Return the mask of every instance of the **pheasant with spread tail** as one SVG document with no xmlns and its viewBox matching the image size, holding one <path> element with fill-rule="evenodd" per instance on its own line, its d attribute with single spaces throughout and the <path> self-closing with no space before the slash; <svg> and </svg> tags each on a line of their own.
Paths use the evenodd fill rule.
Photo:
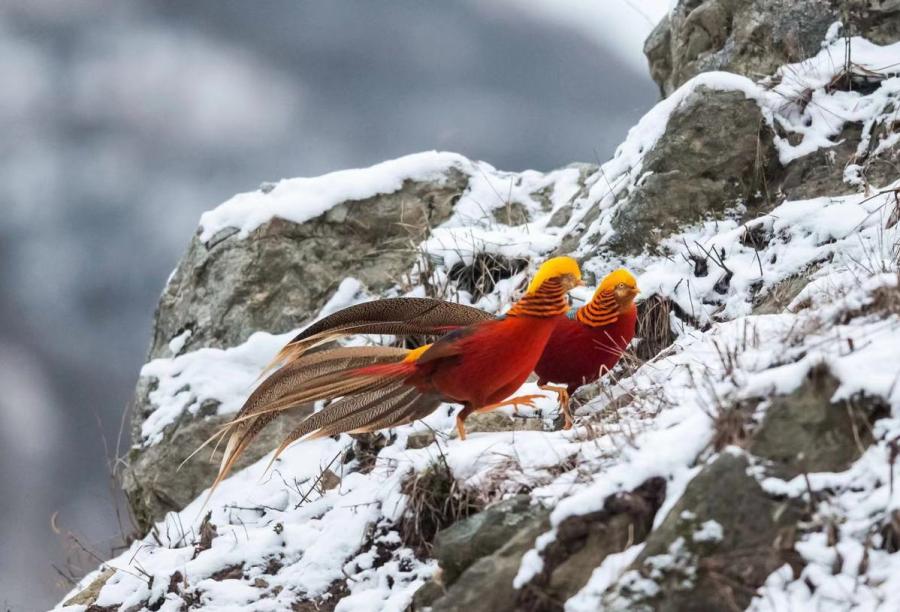
<svg viewBox="0 0 900 612">
<path fill-rule="evenodd" d="M 438 321 L 434 309 L 443 301 L 417 311 L 417 317 L 392 323 L 372 315 L 364 326 L 338 320 L 333 330 L 324 329 L 291 342 L 275 361 L 286 363 L 261 383 L 232 422 L 212 439 L 228 436 L 225 452 L 213 489 L 219 484 L 258 432 L 281 412 L 305 403 L 321 400 L 334 400 L 323 409 L 305 419 L 278 447 L 272 461 L 292 442 L 344 433 L 368 432 L 409 423 L 429 414 L 445 401 L 464 405 L 456 420 L 460 438 L 465 438 L 465 419 L 472 413 L 489 411 L 504 405 L 531 405 L 534 395 L 508 399 L 527 379 L 537 363 L 552 332 L 568 310 L 567 292 L 582 282 L 578 264 L 570 257 L 556 257 L 542 264 L 522 298 L 501 318 L 477 316 L 476 322 L 446 334 L 433 343 L 411 351 L 386 347 L 348 347 L 303 354 L 308 348 L 339 335 L 350 333 L 373 333 L 359 328 L 385 330 L 377 333 L 416 333 L 448 327 L 447 320 Z M 466 316 L 451 308 L 451 327 Z"/>
</svg>

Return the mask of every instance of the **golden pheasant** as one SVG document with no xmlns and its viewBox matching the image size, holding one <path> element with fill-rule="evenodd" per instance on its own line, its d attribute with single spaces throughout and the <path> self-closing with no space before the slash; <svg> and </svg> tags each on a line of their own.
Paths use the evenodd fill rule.
<svg viewBox="0 0 900 612">
<path fill-rule="evenodd" d="M 569 429 L 572 424 L 569 402 L 570 396 L 580 386 L 594 381 L 616 365 L 635 334 L 637 311 L 634 300 L 639 291 L 635 277 L 627 270 L 622 268 L 613 271 L 603 278 L 590 301 L 581 307 L 569 310 L 565 319 L 559 320 L 535 368 L 541 389 L 556 391 L 565 420 L 564 428 Z M 293 338 L 278 355 L 272 365 L 291 362 L 316 345 L 350 334 L 436 334 L 476 321 L 493 319 L 493 315 L 472 307 L 428 298 L 394 298 L 360 304 L 334 313 L 311 326 Z M 549 385 L 560 382 L 563 386 Z"/>
<path fill-rule="evenodd" d="M 565 429 L 571 428 L 572 420 L 569 405 L 570 394 L 582 385 L 596 380 L 616 365 L 634 336 L 637 319 L 637 310 L 634 299 L 639 292 L 635 278 L 626 269 L 617 269 L 604 277 L 590 302 L 578 309 L 570 311 L 567 317 L 558 323 L 544 349 L 535 371 L 539 379 L 538 384 L 542 389 L 552 390 L 558 393 L 565 420 Z M 550 382 L 561 383 L 566 386 L 552 386 Z"/>
<path fill-rule="evenodd" d="M 542 264 L 521 299 L 501 318 L 478 315 L 478 322 L 452 331 L 431 344 L 411 351 L 386 347 L 345 347 L 304 355 L 297 353 L 297 338 L 281 354 L 295 357 L 262 382 L 232 421 L 214 439 L 228 435 L 225 453 L 213 489 L 219 484 L 256 434 L 279 413 L 306 402 L 336 400 L 304 420 L 278 447 L 272 461 L 292 442 L 349 432 L 368 432 L 409 423 L 427 415 L 445 401 L 464 405 L 456 420 L 460 438 L 465 439 L 465 419 L 474 412 L 486 412 L 504 405 L 529 405 L 535 396 L 525 396 L 509 399 L 533 371 L 552 332 L 568 310 L 567 292 L 582 281 L 578 264 L 570 257 L 556 257 Z M 367 319 L 372 325 L 336 324 L 335 329 L 325 331 L 320 323 L 317 337 L 303 346 L 310 347 L 339 333 L 385 328 L 387 324 L 376 317 Z M 435 329 L 447 328 L 446 321 L 431 321 L 433 309 L 410 321 L 392 323 L 397 331 L 404 325 L 417 333 L 425 327 L 424 321 L 433 322 Z M 337 312 L 331 322 L 343 320 Z"/>
</svg>

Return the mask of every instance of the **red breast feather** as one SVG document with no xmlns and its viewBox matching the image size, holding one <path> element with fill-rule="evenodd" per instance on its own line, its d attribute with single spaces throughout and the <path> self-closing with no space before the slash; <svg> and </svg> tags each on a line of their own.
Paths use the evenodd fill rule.
<svg viewBox="0 0 900 612">
<path fill-rule="evenodd" d="M 583 384 L 597 380 L 602 371 L 607 371 L 616 365 L 625 349 L 634 337 L 637 315 L 636 307 L 632 306 L 631 310 L 619 316 L 615 322 L 605 326 L 591 327 L 576 320 L 566 318 L 558 322 L 534 370 L 540 379 L 539 384 L 545 384 L 549 382 L 566 384 L 571 392 Z"/>
</svg>

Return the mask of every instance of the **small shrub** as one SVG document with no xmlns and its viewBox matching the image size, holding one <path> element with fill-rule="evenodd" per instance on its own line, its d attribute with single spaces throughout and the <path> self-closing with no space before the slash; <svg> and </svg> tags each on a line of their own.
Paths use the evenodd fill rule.
<svg viewBox="0 0 900 612">
<path fill-rule="evenodd" d="M 439 460 L 421 472 L 413 475 L 404 483 L 402 491 L 409 497 L 408 506 L 400 525 L 399 530 L 405 545 L 410 546 L 419 554 L 426 555 L 430 553 L 435 536 L 442 529 L 480 510 L 481 506 L 473 493 L 465 489 L 454 477 L 451 471 L 444 461 Z"/>
</svg>

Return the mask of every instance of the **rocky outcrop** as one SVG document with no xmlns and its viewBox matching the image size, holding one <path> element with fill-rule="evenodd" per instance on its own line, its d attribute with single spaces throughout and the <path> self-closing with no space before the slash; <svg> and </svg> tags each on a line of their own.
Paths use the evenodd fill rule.
<svg viewBox="0 0 900 612">
<path fill-rule="evenodd" d="M 655 477 L 648 480 L 633 491 L 608 496 L 601 511 L 566 518 L 556 527 L 556 539 L 543 550 L 543 570 L 523 586 L 517 596 L 517 609 L 538 612 L 555 612 L 563 610 L 565 602 L 585 586 L 594 571 L 610 555 L 624 551 L 629 546 L 643 542 L 650 532 L 657 512 L 665 498 L 666 486 L 665 478 Z"/>
<path fill-rule="evenodd" d="M 168 343 L 188 330 L 190 333 L 180 350 L 187 351 L 203 347 L 225 347 L 238 345 L 256 330 L 281 333 L 298 327 L 324 304 L 344 277 L 355 277 L 373 291 L 386 289 L 407 273 L 416 256 L 412 246 L 426 237 L 427 228 L 443 222 L 451 215 L 453 204 L 469 183 L 467 175 L 450 168 L 443 180 L 423 182 L 407 181 L 400 190 L 362 200 L 342 202 L 315 219 L 299 224 L 275 218 L 242 239 L 236 229 L 224 229 L 205 243 L 195 237 L 166 286 L 157 307 L 150 350 L 150 358 L 169 356 Z"/>
<path fill-rule="evenodd" d="M 842 21 L 848 34 L 862 36 L 881 44 L 900 40 L 900 4 L 891 0 L 791 0 L 681 0 L 666 18 L 661 21 L 645 42 L 644 51 L 648 59 L 652 78 L 657 82 L 664 97 L 669 95 L 683 83 L 700 73 L 711 71 L 727 71 L 757 79 L 771 74 L 781 65 L 798 62 L 816 54 L 833 23 Z"/>
<path fill-rule="evenodd" d="M 301 225 L 275 217 L 244 238 L 234 229 L 224 229 L 204 243 L 196 236 L 167 284 L 157 308 L 149 357 L 170 357 L 169 343 L 175 338 L 185 338 L 177 352 L 185 352 L 205 347 L 228 347 L 238 345 L 259 329 L 278 334 L 298 327 L 311 318 L 333 294 L 342 279 L 353 276 L 374 292 L 394 285 L 408 272 L 417 254 L 412 246 L 424 240 L 428 228 L 447 219 L 468 182 L 467 175 L 451 167 L 440 181 L 406 181 L 399 191 L 337 204 L 322 215 Z M 179 465 L 230 417 L 216 415 L 216 404 L 203 406 L 195 413 L 186 412 L 167 430 L 164 442 L 147 447 L 142 443 L 140 434 L 142 422 L 154 408 L 149 396 L 155 386 L 153 379 L 140 379 L 131 408 L 134 447 L 127 456 L 127 466 L 122 475 L 123 485 L 139 529 L 145 531 L 169 511 L 181 509 L 213 480 L 217 466 L 204 458 Z M 264 431 L 243 456 L 237 467 L 248 466 L 273 447 L 309 411 L 299 410 Z"/>
<path fill-rule="evenodd" d="M 517 594 L 513 586 L 513 581 L 519 569 L 523 555 L 534 546 L 535 539 L 549 527 L 547 512 L 543 511 L 521 521 L 516 529 L 508 534 L 508 538 L 502 546 L 491 554 L 480 558 L 470 565 L 446 591 L 442 597 L 431 603 L 431 611 L 436 612 L 450 612 L 459 610 L 484 611 L 511 609 Z"/>
<path fill-rule="evenodd" d="M 218 463 L 208 459 L 208 453 L 195 460 L 187 461 L 191 454 L 222 426 L 230 420 L 230 415 L 205 414 L 201 412 L 195 415 L 187 413 L 172 427 L 163 442 L 143 448 L 135 447 L 127 455 L 128 464 L 122 475 L 122 483 L 135 521 L 141 530 L 148 530 L 168 512 L 181 510 L 211 483 L 218 468 Z M 307 406 L 291 412 L 265 429 L 236 465 L 238 470 L 250 465 L 279 444 L 298 423 L 310 413 L 312 406 Z"/>
<path fill-rule="evenodd" d="M 638 271 L 653 289 L 640 306 L 638 357 L 587 393 L 576 429 L 558 433 L 548 418 L 513 418 L 501 412 L 473 416 L 465 444 L 440 430 L 453 414 L 436 414 L 438 426 L 334 441 L 317 473 L 315 459 L 281 464 L 307 480 L 259 485 L 278 506 L 215 508 L 216 532 L 244 557 L 211 570 L 209 545 L 199 553 L 167 540 L 184 584 L 165 596 L 136 582 L 144 604 L 202 606 L 215 590 L 203 581 L 240 581 L 249 598 L 279 598 L 279 606 L 335 606 L 340 598 L 388 598 L 417 610 L 559 610 L 574 601 L 573 609 L 645 610 L 746 609 L 776 574 L 799 589 L 816 556 L 801 554 L 821 536 L 832 549 L 840 534 L 818 504 L 855 493 L 857 471 L 886 500 L 889 478 L 877 470 L 898 457 L 897 443 L 876 420 L 890 413 L 877 395 L 894 393 L 886 384 L 869 395 L 835 392 L 855 387 L 860 353 L 872 345 L 876 362 L 892 352 L 877 344 L 886 327 L 875 320 L 898 316 L 895 283 L 889 307 L 875 314 L 869 295 L 847 282 L 819 305 L 810 289 L 844 277 L 851 261 L 860 285 L 879 275 L 892 256 L 879 251 L 891 200 L 876 211 L 865 190 L 897 179 L 896 99 L 880 88 L 890 75 L 837 71 L 813 93 L 875 112 L 855 115 L 833 130 L 804 130 L 814 119 L 804 98 L 773 102 L 770 88 L 740 77 L 701 78 L 655 108 L 602 169 L 587 164 L 550 173 L 492 174 L 507 194 L 505 203 L 477 212 L 496 186 L 449 166 L 442 180 L 408 180 L 396 191 L 338 204 L 304 224 L 274 219 L 243 235 L 226 228 L 205 242 L 196 237 L 161 298 L 150 356 L 243 344 L 253 331 L 286 332 L 315 315 L 346 276 L 356 277 L 373 295 L 403 288 L 423 239 L 442 235 L 472 251 L 468 260 L 425 258 L 437 280 L 491 308 L 509 299 L 528 264 L 552 251 L 582 257 L 588 277 L 620 262 Z M 883 42 L 897 35 L 896 2 L 860 2 L 683 0 L 647 43 L 654 74 L 666 93 L 700 72 L 723 68 L 752 78 L 815 52 L 841 6 L 853 17 L 845 22 Z M 211 481 L 215 465 L 199 460 L 174 468 L 227 418 L 214 400 L 184 410 L 152 445 L 137 435 L 123 480 L 141 529 L 188 503 Z M 893 512 L 853 518 L 864 529 L 845 535 L 844 545 L 896 554 L 900 533 Z M 140 380 L 135 399 L 135 434 L 152 411 L 155 380 Z M 288 417 L 263 433 L 238 468 L 266 453 L 293 422 Z M 78 602 L 92 602 L 105 583 L 128 579 L 99 572 Z M 161 564 L 152 569 L 156 586 L 174 578 L 176 568 Z M 222 483 L 223 498 L 240 499 L 239 478 Z M 308 580 L 307 562 L 324 571 L 320 581 Z M 327 546 L 354 528 L 352 541 Z M 241 371 L 259 372 L 255 356 Z"/>
<path fill-rule="evenodd" d="M 777 500 L 767 495 L 748 471 L 750 464 L 747 457 L 725 453 L 707 467 L 691 482 L 678 502 L 660 526 L 648 537 L 645 548 L 614 590 L 607 594 L 604 601 L 610 610 L 629 610 L 634 609 L 668 611 L 695 609 L 713 612 L 745 609 L 755 591 L 773 571 L 786 563 L 799 563 L 799 555 L 793 550 L 794 530 L 802 515 L 802 505 L 792 500 Z"/>
<path fill-rule="evenodd" d="M 614 588 L 607 592 L 603 601 L 608 610 L 648 610 L 671 612 L 692 609 L 727 612 L 745 608 L 770 574 L 788 564 L 797 577 L 805 562 L 794 546 L 800 532 L 813 523 L 810 511 L 812 501 L 769 492 L 759 483 L 768 477 L 788 480 L 808 473 L 845 471 L 870 446 L 873 421 L 888 414 L 881 400 L 860 397 L 832 403 L 831 399 L 839 384 L 825 366 L 813 367 L 798 390 L 772 399 L 764 420 L 746 443 L 747 451 L 726 450 L 695 477 L 661 524 L 648 536 L 644 549 Z M 745 421 L 752 418 L 743 405 L 730 408 L 744 413 Z M 719 420 L 719 426 L 727 426 L 728 421 Z"/>
<path fill-rule="evenodd" d="M 609 245 L 615 252 L 635 254 L 649 248 L 678 228 L 709 218 L 723 218 L 725 214 L 738 208 L 760 211 L 772 202 L 766 186 L 776 175 L 779 166 L 773 142 L 773 134 L 756 102 L 736 91 L 718 91 L 700 87 L 685 98 L 669 119 L 665 133 L 645 156 L 642 169 L 644 176 L 625 200 L 612 220 L 612 226 L 616 233 Z"/>
<path fill-rule="evenodd" d="M 767 474 L 787 480 L 806 473 L 829 472 L 841 472 L 849 468 L 873 442 L 872 427 L 874 421 L 887 415 L 888 411 L 881 402 L 868 398 L 860 398 L 832 403 L 831 399 L 839 387 L 839 380 L 832 375 L 826 366 L 817 366 L 809 372 L 803 385 L 790 395 L 773 398 L 766 414 L 766 418 L 754 436 L 748 450 L 755 456 L 766 461 Z"/>
<path fill-rule="evenodd" d="M 539 506 L 534 506 L 528 496 L 520 495 L 489 507 L 475 515 L 457 523 L 439 532 L 436 537 L 434 555 L 438 560 L 442 571 L 441 580 L 446 585 L 451 585 L 477 560 L 493 553 L 503 547 L 527 523 L 540 522 L 546 518 L 547 511 Z"/>
</svg>

